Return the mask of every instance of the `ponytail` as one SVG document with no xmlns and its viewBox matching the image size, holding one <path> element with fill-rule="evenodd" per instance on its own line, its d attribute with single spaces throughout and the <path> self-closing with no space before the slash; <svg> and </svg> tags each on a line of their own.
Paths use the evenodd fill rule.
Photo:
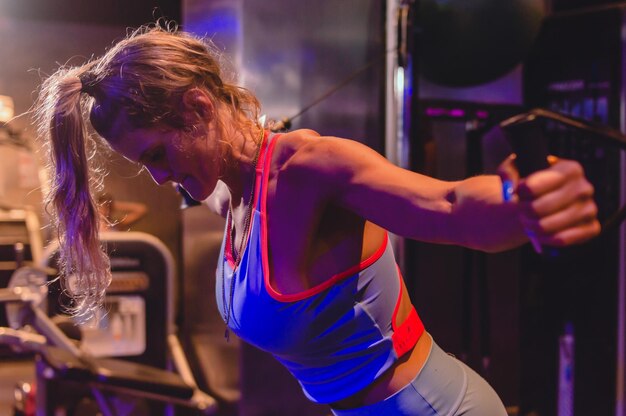
<svg viewBox="0 0 626 416">
<path fill-rule="evenodd" d="M 83 321 L 90 319 L 103 302 L 106 289 L 111 281 L 110 262 L 101 245 L 98 234 L 100 215 L 91 189 L 101 187 L 101 181 L 96 181 L 92 173 L 98 173 L 93 161 L 95 143 L 87 133 L 82 111 L 89 97 L 82 93 L 81 69 L 60 69 L 42 84 L 36 111 L 40 137 L 44 139 L 48 158 L 49 184 L 45 198 L 46 208 L 52 218 L 59 240 L 59 275 L 63 290 L 70 296 L 72 303 L 64 306 L 69 313 Z"/>
</svg>

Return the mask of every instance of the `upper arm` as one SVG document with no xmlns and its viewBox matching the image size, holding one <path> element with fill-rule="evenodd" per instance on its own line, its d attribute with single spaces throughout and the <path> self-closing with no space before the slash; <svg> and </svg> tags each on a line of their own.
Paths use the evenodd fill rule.
<svg viewBox="0 0 626 416">
<path fill-rule="evenodd" d="M 450 215 L 452 211 L 452 198 L 455 183 L 442 181 L 397 167 L 373 150 L 362 144 L 351 140 L 322 137 L 315 140 L 302 148 L 296 162 L 308 178 L 314 178 L 318 187 L 328 201 L 348 209 L 366 219 L 396 234 L 415 239 L 436 242 L 454 242 Z"/>
<path fill-rule="evenodd" d="M 501 182 L 499 176 L 479 176 L 452 182 L 440 180 L 397 167 L 373 150 L 363 144 L 349 140 L 323 137 L 317 138 L 301 148 L 296 163 L 306 175 L 301 178 L 314 178 L 314 184 L 327 202 L 339 205 L 376 224 L 400 236 L 427 242 L 454 244 L 490 251 L 497 251 L 514 247 L 524 242 L 525 237 L 517 217 L 515 204 L 503 204 L 501 193 Z"/>
</svg>

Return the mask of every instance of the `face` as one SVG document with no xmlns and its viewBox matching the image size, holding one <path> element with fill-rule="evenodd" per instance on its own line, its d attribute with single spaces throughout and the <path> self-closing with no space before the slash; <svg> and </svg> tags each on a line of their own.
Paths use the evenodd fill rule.
<svg viewBox="0 0 626 416">
<path fill-rule="evenodd" d="M 218 164 L 214 162 L 219 159 L 215 140 L 211 140 L 207 137 L 191 137 L 184 135 L 181 131 L 171 128 L 143 128 L 132 130 L 109 142 L 113 149 L 131 161 L 142 164 L 148 171 L 157 184 L 162 185 L 168 182 L 173 182 L 179 184 L 195 199 L 200 201 L 206 199 L 214 190 L 219 177 Z"/>
</svg>

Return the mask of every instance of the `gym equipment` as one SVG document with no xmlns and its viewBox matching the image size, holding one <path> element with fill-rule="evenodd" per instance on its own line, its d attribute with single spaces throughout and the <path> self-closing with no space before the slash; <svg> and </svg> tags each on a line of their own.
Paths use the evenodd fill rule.
<svg viewBox="0 0 626 416">
<path fill-rule="evenodd" d="M 166 369 L 168 364 L 169 344 L 178 345 L 174 316 L 175 271 L 173 258 L 167 247 L 157 237 L 141 232 L 101 232 L 100 236 L 101 242 L 105 246 L 111 262 L 112 280 L 105 299 L 105 312 L 98 317 L 98 326 L 88 324 L 82 325 L 83 337 L 82 345 L 90 354 L 101 357 L 124 357 L 129 360 Z M 69 300 L 58 283 L 51 285 L 48 297 L 50 315 L 64 314 L 64 303 Z M 58 247 L 56 243 L 45 248 L 42 266 L 56 268 Z"/>
<path fill-rule="evenodd" d="M 7 207 L 0 205 L 0 288 L 6 288 L 14 271 L 22 266 L 39 264 L 42 258 L 43 244 L 40 232 L 40 221 L 33 209 L 25 207 Z M 0 358 L 14 359 L 16 355 L 7 348 L 0 347 Z M 0 326 L 6 326 L 7 322 L 4 310 L 0 308 Z"/>
<path fill-rule="evenodd" d="M 185 380 L 193 381 L 191 369 L 178 337 L 174 319 L 175 270 L 173 257 L 165 245 L 154 236 L 140 232 L 103 232 L 99 236 L 111 260 L 112 282 L 108 289 L 103 312 L 96 321 L 81 326 L 82 338 L 82 349 L 94 357 L 103 358 L 114 357 L 165 370 L 173 365 L 182 373 Z M 44 401 L 49 412 L 53 412 L 55 407 L 72 405 L 89 395 L 89 391 L 78 386 L 72 389 L 59 387 L 57 383 L 44 383 L 37 389 L 47 396 Z M 63 314 L 63 303 L 69 300 L 58 283 L 52 283 L 48 297 L 49 315 Z M 59 246 L 51 245 L 45 249 L 43 266 L 55 268 L 57 259 L 56 252 Z M 150 403 L 151 415 L 163 412 L 162 406 Z"/>
<path fill-rule="evenodd" d="M 137 415 L 145 414 L 134 401 L 125 398 L 139 398 L 186 406 L 195 409 L 201 414 L 215 414 L 216 402 L 212 397 L 198 389 L 194 379 L 182 363 L 177 374 L 153 367 L 121 360 L 95 357 L 79 347 L 74 341 L 68 338 L 40 307 L 46 301 L 47 285 L 47 274 L 39 268 L 25 267 L 17 270 L 12 277 L 8 288 L 0 290 L 0 303 L 6 304 L 11 327 L 0 327 L 0 344 L 9 345 L 18 350 L 36 352 L 37 384 L 37 416 L 50 414 L 46 405 L 45 385 L 47 381 L 58 382 L 67 381 L 79 383 L 89 387 L 98 404 L 99 410 L 106 416 L 130 414 Z"/>
</svg>

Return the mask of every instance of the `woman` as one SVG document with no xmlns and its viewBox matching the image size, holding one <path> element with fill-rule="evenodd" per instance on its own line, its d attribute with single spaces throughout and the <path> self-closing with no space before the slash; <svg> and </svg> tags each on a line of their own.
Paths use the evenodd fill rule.
<svg viewBox="0 0 626 416">
<path fill-rule="evenodd" d="M 102 57 L 83 66 L 60 70 L 44 83 L 38 110 L 42 134 L 48 138 L 53 172 L 49 200 L 57 219 L 62 248 L 63 272 L 82 276 L 81 282 L 70 289 L 76 299 L 76 313 L 90 313 L 98 304 L 110 279 L 106 260 L 98 243 L 98 215 L 89 186 L 90 170 L 83 112 L 88 115 L 92 127 L 116 151 L 145 167 L 157 183 L 178 182 L 195 200 L 206 200 L 210 207 L 228 219 L 217 278 L 216 296 L 226 325 L 244 339 L 275 355 L 296 377 L 310 400 L 329 404 L 336 415 L 506 415 L 503 405 L 489 385 L 468 367 L 443 352 L 424 329 L 404 286 L 385 231 L 423 241 L 460 245 L 486 251 L 506 250 L 524 244 L 531 234 L 536 243 L 557 246 L 579 243 L 596 235 L 599 231 L 592 189 L 578 163 L 558 160 L 550 168 L 518 181 L 510 159 L 503 164 L 503 176 L 517 184 L 511 201 L 503 202 L 501 177 L 483 176 L 447 183 L 399 168 L 359 142 L 322 136 L 305 129 L 278 135 L 269 134 L 258 124 L 259 104 L 251 93 L 224 81 L 210 47 L 193 36 L 156 29 L 143 29 L 117 44 Z"/>
</svg>

